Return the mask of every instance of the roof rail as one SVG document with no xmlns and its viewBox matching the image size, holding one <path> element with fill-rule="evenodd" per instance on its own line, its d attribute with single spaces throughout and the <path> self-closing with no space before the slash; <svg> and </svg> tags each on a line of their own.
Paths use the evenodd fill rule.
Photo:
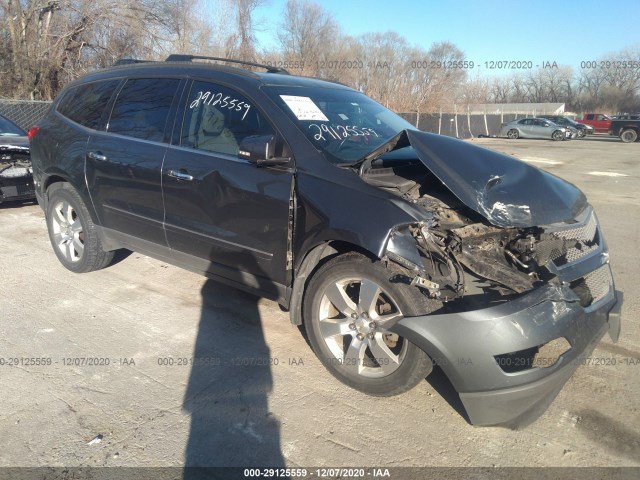
<svg viewBox="0 0 640 480">
<path fill-rule="evenodd" d="M 147 63 L 154 62 L 156 61 L 148 60 L 144 60 L 129 58 L 123 58 L 116 60 L 113 64 L 113 66 L 127 65 L 132 64 Z"/>
<path fill-rule="evenodd" d="M 268 73 L 289 74 L 289 73 L 286 69 L 257 63 L 219 57 L 202 56 L 198 55 L 172 54 L 167 57 L 165 61 L 170 62 L 191 62 L 194 60 L 209 60 L 232 63 L 262 68 L 266 70 Z"/>
</svg>

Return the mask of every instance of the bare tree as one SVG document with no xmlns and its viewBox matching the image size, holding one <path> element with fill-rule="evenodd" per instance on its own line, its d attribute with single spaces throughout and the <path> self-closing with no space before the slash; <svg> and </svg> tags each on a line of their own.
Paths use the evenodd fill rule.
<svg viewBox="0 0 640 480">
<path fill-rule="evenodd" d="M 417 113 L 424 112 L 434 112 L 439 110 L 455 108 L 459 88 L 465 80 L 467 74 L 465 69 L 453 67 L 465 59 L 464 53 L 451 42 L 439 42 L 433 44 L 425 54 L 421 49 L 414 50 L 411 56 L 411 68 L 409 72 L 410 89 L 409 93 L 413 101 L 414 109 Z"/>
<path fill-rule="evenodd" d="M 318 76 L 323 73 L 322 64 L 327 51 L 336 51 L 332 48 L 336 43 L 336 38 L 339 34 L 339 29 L 331 14 L 318 4 L 310 0 L 288 0 L 284 8 L 283 19 L 277 37 L 280 44 L 282 56 L 289 62 L 294 62 L 293 72 Z M 296 64 L 301 66 L 296 68 Z"/>
<path fill-rule="evenodd" d="M 266 0 L 227 0 L 231 6 L 236 29 L 226 38 L 225 45 L 225 56 L 246 61 L 256 61 L 257 55 L 255 32 L 254 15 L 256 9 L 264 4 Z"/>
</svg>

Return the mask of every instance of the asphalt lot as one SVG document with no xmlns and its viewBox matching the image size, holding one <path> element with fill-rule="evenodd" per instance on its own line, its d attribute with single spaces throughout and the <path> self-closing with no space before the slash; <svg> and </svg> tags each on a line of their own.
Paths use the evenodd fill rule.
<svg viewBox="0 0 640 480">
<path fill-rule="evenodd" d="M 581 366 L 542 418 L 523 430 L 472 427 L 461 416 L 441 379 L 425 381 L 407 394 L 386 399 L 368 397 L 337 382 L 318 362 L 300 333 L 277 304 L 242 293 L 164 263 L 133 253 L 106 270 L 80 276 L 61 267 L 49 245 L 43 214 L 37 204 L 0 205 L 0 439 L 0 466 L 180 466 L 184 465 L 291 466 L 640 466 L 640 329 L 638 293 L 640 221 L 640 144 L 623 144 L 619 140 L 599 137 L 569 142 L 492 139 L 472 140 L 477 144 L 512 154 L 573 182 L 585 192 L 596 209 L 608 242 L 617 288 L 624 292 L 622 337 L 616 345 L 606 336 L 593 354 L 594 364 Z M 43 365 L 7 365 L 11 358 L 38 358 Z"/>
</svg>

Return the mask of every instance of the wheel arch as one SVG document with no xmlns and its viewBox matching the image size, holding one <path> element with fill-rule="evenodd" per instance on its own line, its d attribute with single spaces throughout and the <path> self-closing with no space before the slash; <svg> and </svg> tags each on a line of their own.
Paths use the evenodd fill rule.
<svg viewBox="0 0 640 480">
<path fill-rule="evenodd" d="M 357 252 L 372 259 L 380 259 L 377 255 L 366 249 L 356 244 L 341 240 L 326 240 L 312 247 L 303 255 L 298 267 L 295 271 L 294 279 L 288 306 L 291 323 L 295 325 L 302 325 L 303 321 L 302 316 L 302 307 L 303 299 L 306 287 L 314 272 L 327 261 L 336 256 L 351 252 Z"/>
</svg>

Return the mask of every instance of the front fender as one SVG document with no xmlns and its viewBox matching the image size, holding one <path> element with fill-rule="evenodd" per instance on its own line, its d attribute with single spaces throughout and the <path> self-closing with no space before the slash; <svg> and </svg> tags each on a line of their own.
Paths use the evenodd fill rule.
<svg viewBox="0 0 640 480">
<path fill-rule="evenodd" d="M 294 244 L 294 269 L 298 269 L 307 252 L 318 245 L 331 241 L 343 241 L 354 245 L 381 259 L 384 254 L 390 233 L 400 227 L 408 224 L 431 220 L 432 216 L 426 211 L 405 201 L 398 197 L 366 184 L 356 176 L 346 178 L 347 182 L 328 180 L 304 173 L 297 178 L 297 190 L 298 198 L 295 225 Z"/>
</svg>

